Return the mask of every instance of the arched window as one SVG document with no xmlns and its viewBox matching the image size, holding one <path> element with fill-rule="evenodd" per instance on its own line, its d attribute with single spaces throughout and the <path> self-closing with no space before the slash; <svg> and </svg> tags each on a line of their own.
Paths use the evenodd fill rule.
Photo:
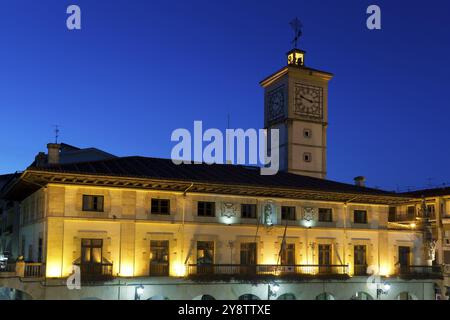
<svg viewBox="0 0 450 320">
<path fill-rule="evenodd" d="M 329 293 L 325 292 L 323 293 L 322 293 L 317 296 L 316 295 L 316 300 L 335 300 L 334 296 Z"/>
<path fill-rule="evenodd" d="M 252 294 L 244 294 L 240 296 L 239 296 L 238 300 L 259 300 L 261 299 L 257 296 Z"/>
<path fill-rule="evenodd" d="M 373 298 L 370 294 L 360 291 L 362 292 L 356 292 L 351 298 L 351 300 L 373 300 Z"/>
<path fill-rule="evenodd" d="M 276 299 L 279 300 L 296 300 L 296 298 L 294 294 L 290 293 L 286 293 L 281 295 Z"/>
</svg>

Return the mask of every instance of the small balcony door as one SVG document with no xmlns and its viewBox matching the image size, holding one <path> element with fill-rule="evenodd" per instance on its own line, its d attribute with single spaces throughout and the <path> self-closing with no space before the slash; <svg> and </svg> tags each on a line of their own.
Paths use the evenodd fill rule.
<svg viewBox="0 0 450 320">
<path fill-rule="evenodd" d="M 81 274 L 90 275 L 102 275 L 102 257 L 103 239 L 82 239 L 81 248 L 81 264 L 80 268 Z"/>
<path fill-rule="evenodd" d="M 357 275 L 366 275 L 367 273 L 367 263 L 366 246 L 364 245 L 355 245 L 354 248 L 354 274 Z"/>
<path fill-rule="evenodd" d="M 150 276 L 169 276 L 169 240 L 156 241 L 152 240 L 150 244 Z"/>
<path fill-rule="evenodd" d="M 403 273 L 407 273 L 410 265 L 411 253 L 410 247 L 403 246 L 399 246 L 398 250 L 398 254 L 399 260 L 398 262 L 400 267 L 400 272 Z"/>
<path fill-rule="evenodd" d="M 330 267 L 332 259 L 332 248 L 330 244 L 319 244 L 318 249 L 318 255 L 319 273 L 331 273 L 331 267 Z"/>
<path fill-rule="evenodd" d="M 255 242 L 249 242 L 247 243 L 241 243 L 240 252 L 240 262 L 242 266 L 242 272 L 247 273 L 256 273 L 257 255 L 257 246 Z"/>
<path fill-rule="evenodd" d="M 213 270 L 214 258 L 214 242 L 212 241 L 198 241 L 197 244 L 197 273 L 212 273 L 214 269 Z"/>
<path fill-rule="evenodd" d="M 295 265 L 295 244 L 291 244 L 285 244 L 282 249 L 281 252 L 281 265 Z"/>
</svg>

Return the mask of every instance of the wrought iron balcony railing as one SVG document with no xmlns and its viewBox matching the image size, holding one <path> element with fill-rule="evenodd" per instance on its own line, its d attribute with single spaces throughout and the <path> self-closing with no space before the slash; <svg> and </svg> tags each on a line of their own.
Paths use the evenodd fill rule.
<svg viewBox="0 0 450 320">
<path fill-rule="evenodd" d="M 75 263 L 75 265 L 80 267 L 81 280 L 85 282 L 104 281 L 111 280 L 113 277 L 113 264 L 109 262 L 103 262 L 101 263 Z"/>
<path fill-rule="evenodd" d="M 32 263 L 26 262 L 25 265 L 24 277 L 27 278 L 40 278 L 45 276 L 45 265 L 42 263 Z"/>
<path fill-rule="evenodd" d="M 409 265 L 405 266 L 397 265 L 396 268 L 396 275 L 397 275 L 403 278 L 416 279 L 439 279 L 443 277 L 443 267 L 440 265 L 429 266 L 413 265 Z"/>
<path fill-rule="evenodd" d="M 199 265 L 195 264 L 190 264 L 188 267 L 188 275 L 250 275 L 254 276 L 273 275 L 277 276 L 284 275 L 307 275 L 311 276 L 318 275 L 348 275 L 348 265 L 261 265 L 222 264 Z"/>
</svg>

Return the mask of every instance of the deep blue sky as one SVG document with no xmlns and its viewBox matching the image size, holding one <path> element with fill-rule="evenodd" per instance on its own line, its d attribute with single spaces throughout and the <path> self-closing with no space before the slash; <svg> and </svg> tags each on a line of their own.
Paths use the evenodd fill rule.
<svg viewBox="0 0 450 320">
<path fill-rule="evenodd" d="M 120 156 L 131 155 L 169 157 L 172 146 L 170 136 L 173 129 L 181 127 L 192 128 L 193 120 L 203 120 L 204 126 L 224 129 L 230 112 L 232 128 L 260 128 L 263 123 L 263 92 L 258 82 L 284 65 L 292 34 L 288 22 L 297 15 L 305 25 L 301 47 L 307 51 L 307 65 L 334 73 L 335 77 L 330 84 L 329 105 L 328 178 L 349 183 L 355 175 L 366 175 L 369 185 L 392 189 L 398 187 L 450 183 L 449 118 L 450 3 L 446 0 L 412 1 L 317 0 L 275 1 L 214 0 L 166 1 L 124 0 L 0 0 L 0 106 L 1 114 L 0 137 L 0 173 L 23 170 L 53 137 L 52 125 L 61 124 L 61 141 L 82 147 L 95 146 Z M 82 31 L 68 31 L 65 26 L 66 9 L 69 4 L 78 4 L 82 11 Z M 366 9 L 369 4 L 378 4 L 382 10 L 382 31 L 370 31 L 365 27 Z"/>
</svg>

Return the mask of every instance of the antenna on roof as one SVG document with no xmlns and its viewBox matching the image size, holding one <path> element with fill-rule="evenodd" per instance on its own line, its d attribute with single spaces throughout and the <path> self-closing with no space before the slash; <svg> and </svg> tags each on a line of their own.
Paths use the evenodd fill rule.
<svg viewBox="0 0 450 320">
<path fill-rule="evenodd" d="M 58 140 L 60 131 L 59 129 L 59 125 L 54 125 L 55 129 L 54 128 L 55 136 L 55 144 L 58 144 Z"/>
</svg>

